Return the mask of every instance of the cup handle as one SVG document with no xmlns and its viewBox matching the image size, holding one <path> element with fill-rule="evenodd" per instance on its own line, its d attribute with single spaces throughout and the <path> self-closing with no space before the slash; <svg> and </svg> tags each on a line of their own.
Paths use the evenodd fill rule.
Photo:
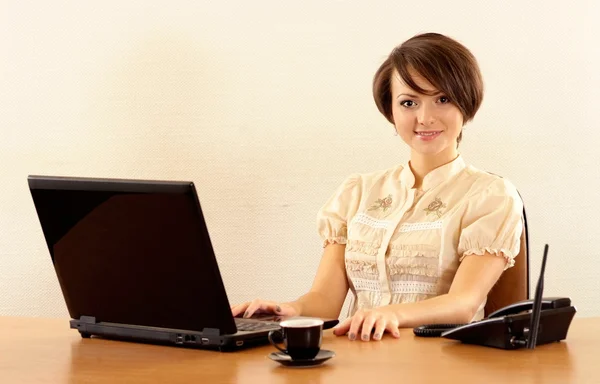
<svg viewBox="0 0 600 384">
<path fill-rule="evenodd" d="M 283 335 L 281 331 L 279 330 L 271 330 L 268 334 L 268 339 L 271 344 L 276 348 L 282 352 L 286 354 L 288 354 L 287 350 L 281 348 L 276 341 L 273 340 L 273 336 L 277 334 L 280 339 L 283 339 Z"/>
</svg>

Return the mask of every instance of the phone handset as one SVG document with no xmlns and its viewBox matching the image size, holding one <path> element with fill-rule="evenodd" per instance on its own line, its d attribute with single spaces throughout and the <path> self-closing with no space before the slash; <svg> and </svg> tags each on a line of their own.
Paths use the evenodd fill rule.
<svg viewBox="0 0 600 384">
<path fill-rule="evenodd" d="M 506 306 L 490 314 L 489 314 L 487 318 L 495 318 L 512 314 L 516 314 L 533 309 L 534 300 L 524 300 Z M 546 298 L 543 298 L 541 302 L 541 310 L 553 309 L 567 307 L 571 305 L 571 301 L 570 298 L 564 297 L 550 297 Z"/>
</svg>

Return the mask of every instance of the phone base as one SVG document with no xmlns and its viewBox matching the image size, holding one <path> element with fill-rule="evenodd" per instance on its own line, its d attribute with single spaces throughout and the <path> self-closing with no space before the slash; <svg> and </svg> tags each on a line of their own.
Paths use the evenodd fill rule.
<svg viewBox="0 0 600 384">
<path fill-rule="evenodd" d="M 516 349 L 526 347 L 529 336 L 531 313 L 527 313 L 487 319 L 455 328 L 442 333 L 441 337 L 460 341 L 467 344 L 472 344 L 504 349 Z M 566 339 L 569 327 L 576 312 L 575 306 L 570 306 L 551 310 L 541 311 L 536 346 L 560 341 Z"/>
</svg>

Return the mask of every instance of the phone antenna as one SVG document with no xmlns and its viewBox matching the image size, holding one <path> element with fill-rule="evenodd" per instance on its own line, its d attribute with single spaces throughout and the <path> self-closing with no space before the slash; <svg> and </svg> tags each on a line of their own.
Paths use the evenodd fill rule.
<svg viewBox="0 0 600 384">
<path fill-rule="evenodd" d="M 532 311 L 529 330 L 529 335 L 527 341 L 527 349 L 534 349 L 537 343 L 537 339 L 538 333 L 541 314 L 541 306 L 543 294 L 544 278 L 545 268 L 549 245 L 545 244 L 544 253 L 542 261 L 541 271 L 538 282 L 536 288 Z"/>
</svg>

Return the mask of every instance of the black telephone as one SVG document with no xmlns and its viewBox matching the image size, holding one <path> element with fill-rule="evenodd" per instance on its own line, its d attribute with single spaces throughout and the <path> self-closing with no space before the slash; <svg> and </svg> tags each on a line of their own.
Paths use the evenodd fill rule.
<svg viewBox="0 0 600 384">
<path fill-rule="evenodd" d="M 518 302 L 507 306 L 492 313 L 485 319 L 467 324 L 441 324 L 423 325 L 414 329 L 415 335 L 424 337 L 439 336 L 460 341 L 467 344 L 473 344 L 504 349 L 515 349 L 525 347 L 532 350 L 536 346 L 560 341 L 566 339 L 569 327 L 576 311 L 569 298 L 563 297 L 553 297 L 543 298 L 543 281 L 548 248 L 546 243 L 542 264 L 541 273 L 537 285 L 534 299 Z"/>
</svg>

